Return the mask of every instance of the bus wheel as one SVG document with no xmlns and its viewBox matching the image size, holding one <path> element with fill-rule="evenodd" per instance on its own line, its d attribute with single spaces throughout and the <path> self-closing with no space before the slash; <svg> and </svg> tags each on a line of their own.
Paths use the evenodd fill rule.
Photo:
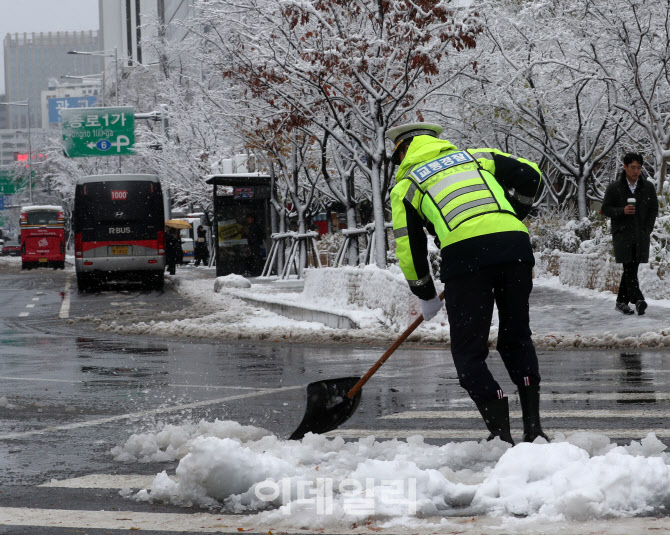
<svg viewBox="0 0 670 535">
<path fill-rule="evenodd" d="M 77 276 L 77 286 L 79 292 L 87 292 L 92 290 L 94 286 L 93 277 L 92 275 L 79 273 Z"/>
<path fill-rule="evenodd" d="M 155 275 L 154 284 L 154 288 L 157 290 L 163 290 L 164 286 L 164 273 L 162 272 L 160 273 Z"/>
<path fill-rule="evenodd" d="M 158 274 L 146 274 L 143 283 L 144 288 L 151 290 L 162 290 L 164 286 L 164 276 L 163 272 Z"/>
<path fill-rule="evenodd" d="M 57 269 L 65 270 L 65 262 L 63 261 L 59 261 L 57 265 Z"/>
</svg>

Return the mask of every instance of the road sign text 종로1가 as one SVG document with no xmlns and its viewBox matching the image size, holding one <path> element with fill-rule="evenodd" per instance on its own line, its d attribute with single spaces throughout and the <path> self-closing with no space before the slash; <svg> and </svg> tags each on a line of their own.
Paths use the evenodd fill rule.
<svg viewBox="0 0 670 535">
<path fill-rule="evenodd" d="M 62 123 L 63 145 L 64 154 L 69 157 L 113 156 L 134 154 L 134 107 L 105 107 L 103 108 L 91 108 L 65 109 L 61 111 Z"/>
</svg>

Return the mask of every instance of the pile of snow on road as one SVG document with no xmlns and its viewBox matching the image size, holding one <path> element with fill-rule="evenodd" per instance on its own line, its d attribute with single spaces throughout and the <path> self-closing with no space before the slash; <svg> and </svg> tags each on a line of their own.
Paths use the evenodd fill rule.
<svg viewBox="0 0 670 535">
<path fill-rule="evenodd" d="M 251 288 L 251 282 L 243 276 L 234 274 L 229 274 L 231 275 L 217 277 L 215 281 L 214 290 L 215 292 L 219 292 L 223 288 Z"/>
<path fill-rule="evenodd" d="M 616 446 L 605 436 L 593 433 L 577 433 L 566 437 L 559 432 L 552 443 L 519 444 L 512 448 L 497 439 L 492 441 L 448 443 L 441 446 L 426 444 L 420 435 L 403 440 L 376 441 L 372 436 L 352 442 L 310 434 L 301 441 L 287 441 L 274 436 L 266 430 L 219 421 L 165 427 L 157 432 L 131 436 L 124 445 L 113 448 L 115 460 L 127 462 L 179 461 L 174 480 L 164 471 L 156 475 L 152 486 L 133 495 L 138 500 L 212 508 L 232 513 L 253 513 L 253 523 L 277 529 L 303 524 L 314 529 L 373 522 L 378 526 L 427 526 L 426 517 L 441 517 L 446 524 L 449 514 L 488 515 L 505 518 L 524 517 L 530 520 L 580 520 L 665 514 L 665 508 L 670 502 L 670 456 L 654 434 L 627 446 Z"/>
</svg>

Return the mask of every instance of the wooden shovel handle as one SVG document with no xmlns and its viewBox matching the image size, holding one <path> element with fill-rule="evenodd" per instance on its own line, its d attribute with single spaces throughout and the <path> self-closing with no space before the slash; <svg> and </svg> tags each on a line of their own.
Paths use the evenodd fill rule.
<svg viewBox="0 0 670 535">
<path fill-rule="evenodd" d="M 424 320 L 422 313 L 400 336 L 382 356 L 369 370 L 351 389 L 347 394 L 348 399 L 352 399 L 364 385 L 405 340 L 409 337 Z M 444 300 L 444 291 L 442 291 L 439 296 L 440 300 Z"/>
</svg>

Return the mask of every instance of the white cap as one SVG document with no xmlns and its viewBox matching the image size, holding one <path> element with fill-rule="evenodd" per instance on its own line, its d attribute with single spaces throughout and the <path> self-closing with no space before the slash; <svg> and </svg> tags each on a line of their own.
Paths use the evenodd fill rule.
<svg viewBox="0 0 670 535">
<path fill-rule="evenodd" d="M 444 128 L 435 124 L 419 122 L 420 123 L 410 123 L 390 128 L 390 129 L 386 131 L 386 136 L 394 145 L 394 152 L 392 158 L 393 163 L 397 164 L 401 163 L 398 160 L 399 156 L 397 150 L 401 142 L 409 138 L 421 135 L 428 135 L 437 138 Z"/>
</svg>

